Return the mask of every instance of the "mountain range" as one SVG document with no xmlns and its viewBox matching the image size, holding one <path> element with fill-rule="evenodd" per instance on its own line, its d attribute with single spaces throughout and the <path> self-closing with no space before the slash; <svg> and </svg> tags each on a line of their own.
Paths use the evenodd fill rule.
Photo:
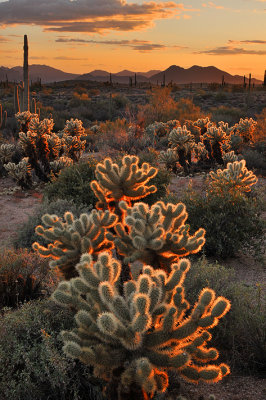
<svg viewBox="0 0 266 400">
<path fill-rule="evenodd" d="M 237 75 L 232 75 L 213 66 L 203 67 L 195 65 L 187 69 L 174 65 L 173 65 L 163 71 L 157 70 L 151 70 L 147 72 L 136 72 L 125 70 L 111 74 L 112 83 L 121 83 L 128 84 L 130 76 L 133 81 L 136 73 L 137 82 L 142 82 L 161 83 L 165 80 L 166 85 L 171 82 L 179 84 L 200 83 L 221 83 L 223 78 L 226 83 L 235 84 L 243 84 L 243 76 Z M 95 70 L 85 74 L 77 74 L 67 73 L 57 69 L 44 65 L 34 64 L 29 66 L 30 80 L 34 82 L 41 78 L 42 83 L 54 82 L 70 80 L 89 80 L 102 82 L 109 81 L 110 77 L 110 73 L 103 70 Z M 17 66 L 12 68 L 0 67 L 0 81 L 4 81 L 6 80 L 20 82 L 23 78 L 23 67 Z M 251 83 L 260 84 L 263 82 L 253 77 Z"/>
</svg>

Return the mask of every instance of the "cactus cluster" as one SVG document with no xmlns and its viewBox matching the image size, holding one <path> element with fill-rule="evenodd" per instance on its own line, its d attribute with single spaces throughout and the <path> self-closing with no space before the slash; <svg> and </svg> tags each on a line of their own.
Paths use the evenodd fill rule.
<svg viewBox="0 0 266 400">
<path fill-rule="evenodd" d="M 186 274 L 190 267 L 189 260 L 181 259 L 178 264 L 172 264 L 170 274 L 146 265 L 136 279 L 131 279 L 123 284 L 122 295 L 119 290 L 119 277 L 121 273 L 121 263 L 106 253 L 101 253 L 95 263 L 90 254 L 84 254 L 76 267 L 79 276 L 67 282 L 61 282 L 53 295 L 53 299 L 61 305 L 74 307 L 77 312 L 75 319 L 78 327 L 70 331 L 63 331 L 64 351 L 68 355 L 94 367 L 94 375 L 108 381 L 106 392 L 108 400 L 118 399 L 137 398 L 132 396 L 140 387 L 145 398 L 152 398 L 155 392 L 165 392 L 168 385 L 168 370 L 175 370 L 182 377 L 192 382 L 217 382 L 230 372 L 229 368 L 226 364 L 215 365 L 209 363 L 218 358 L 218 351 L 214 348 L 207 348 L 207 342 L 212 338 L 208 330 L 216 325 L 220 318 L 230 309 L 230 302 L 222 297 L 217 297 L 211 289 L 206 288 L 202 290 L 196 303 L 188 316 L 186 315 L 190 305 L 185 299 L 183 284 Z M 111 387 L 119 376 L 118 397 L 111 397 Z M 144 398 L 138 393 L 139 399 Z"/>
<path fill-rule="evenodd" d="M 90 184 L 98 195 L 97 210 L 92 210 L 90 214 L 83 214 L 75 220 L 71 213 L 65 213 L 65 223 L 55 215 L 43 215 L 42 224 L 36 228 L 36 232 L 50 242 L 46 247 L 36 243 L 32 246 L 42 257 L 51 257 L 50 266 L 60 272 L 64 277 L 53 295 L 53 299 L 60 304 L 75 310 L 77 327 L 70 331 L 62 332 L 65 353 L 93 367 L 94 375 L 105 380 L 105 396 L 110 400 L 124 399 L 140 400 L 152 398 L 155 393 L 166 391 L 169 379 L 168 371 L 173 369 L 183 378 L 193 382 L 216 382 L 229 373 L 229 367 L 224 364 L 217 365 L 210 363 L 218 358 L 217 349 L 207 347 L 207 342 L 212 338 L 208 330 L 216 325 L 218 321 L 230 308 L 229 300 L 217 296 L 211 289 L 206 288 L 201 291 L 198 301 L 192 309 L 186 300 L 183 284 L 191 263 L 182 257 L 201 250 L 205 240 L 205 230 L 200 228 L 194 235 L 189 236 L 189 225 L 185 224 L 187 217 L 185 206 L 181 203 L 175 205 L 158 202 L 150 207 L 142 202 L 130 203 L 157 190 L 148 184 L 157 171 L 145 163 L 139 167 L 139 158 L 131 156 L 125 156 L 120 167 L 109 158 L 98 165 L 96 180 Z M 141 272 L 131 269 L 135 261 L 141 262 Z M 114 200 L 115 206 L 110 206 L 110 199 Z M 125 273 L 126 268 L 130 268 L 130 274 Z"/>
<path fill-rule="evenodd" d="M 41 181 L 48 182 L 52 176 L 57 176 L 61 169 L 71 164 L 79 159 L 85 147 L 85 142 L 80 140 L 80 136 L 84 129 L 80 120 L 71 120 L 66 122 L 65 130 L 62 135 L 53 132 L 54 123 L 52 118 L 40 120 L 37 114 L 32 114 L 28 111 L 16 114 L 17 121 L 19 122 L 20 128 L 19 139 L 18 143 L 22 150 L 24 156 L 27 157 L 31 168 Z M 11 167 L 9 164 L 8 171 L 17 171 L 22 164 L 15 164 Z M 15 174 L 11 175 L 15 178 Z"/>
</svg>

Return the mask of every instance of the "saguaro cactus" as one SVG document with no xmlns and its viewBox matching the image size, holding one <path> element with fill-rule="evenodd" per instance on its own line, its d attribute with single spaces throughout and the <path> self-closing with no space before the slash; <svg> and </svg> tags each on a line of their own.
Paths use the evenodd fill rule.
<svg viewBox="0 0 266 400">
<path fill-rule="evenodd" d="M 30 109 L 29 90 L 29 76 L 28 57 L 28 42 L 27 35 L 24 35 L 24 55 L 23 74 L 24 83 L 23 102 L 23 111 L 29 111 Z"/>
<path fill-rule="evenodd" d="M 123 283 L 123 295 L 119 293 L 117 284 L 121 273 L 121 264 L 107 253 L 100 253 L 97 262 L 93 262 L 91 255 L 85 253 L 81 258 L 81 262 L 76 266 L 79 277 L 60 283 L 53 295 L 55 301 L 64 306 L 73 306 L 77 311 L 76 318 L 77 328 L 71 331 L 63 331 L 64 351 L 68 356 L 79 359 L 84 363 L 93 366 L 94 375 L 107 381 L 105 392 L 108 400 L 140 400 L 152 398 L 155 392 L 164 392 L 168 385 L 168 369 L 174 370 L 182 377 L 192 382 L 217 382 L 230 372 L 229 368 L 226 364 L 214 365 L 208 362 L 218 359 L 218 351 L 214 348 L 207 348 L 207 342 L 212 338 L 208 330 L 216 325 L 220 319 L 230 309 L 230 303 L 226 298 L 216 296 L 213 290 L 206 288 L 201 291 L 198 302 L 193 307 L 189 317 L 185 315 L 190 305 L 185 299 L 183 284 L 186 274 L 190 267 L 189 260 L 181 259 L 178 264 L 172 264 L 169 276 L 162 270 L 156 270 L 149 266 L 144 266 L 141 274 L 136 278 Z"/>
</svg>

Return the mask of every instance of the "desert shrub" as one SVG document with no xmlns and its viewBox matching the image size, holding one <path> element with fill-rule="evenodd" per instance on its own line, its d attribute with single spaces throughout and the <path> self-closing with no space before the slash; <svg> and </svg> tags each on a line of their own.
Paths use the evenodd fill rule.
<svg viewBox="0 0 266 400">
<path fill-rule="evenodd" d="M 175 117 L 172 119 L 176 119 L 180 121 L 181 125 L 187 120 L 192 120 L 192 121 L 196 120 L 200 118 L 207 117 L 201 112 L 200 107 L 199 107 L 194 104 L 192 100 L 185 98 L 181 98 L 180 100 L 176 102 L 176 108 Z"/>
<path fill-rule="evenodd" d="M 189 217 L 188 221 L 192 230 L 202 227 L 206 230 L 206 242 L 204 248 L 205 255 L 220 257 L 224 258 L 234 256 L 240 251 L 250 252 L 256 255 L 261 254 L 263 247 L 263 243 L 264 223 L 260 217 L 261 203 L 256 197 L 252 198 L 241 196 L 236 197 L 229 194 L 222 197 L 214 193 L 210 195 L 200 194 L 192 191 L 186 193 L 182 200 L 185 203 Z"/>
<path fill-rule="evenodd" d="M 79 217 L 83 212 L 88 212 L 88 206 L 84 206 L 75 204 L 73 200 L 62 199 L 58 199 L 50 202 L 46 200 L 38 207 L 36 211 L 33 215 L 29 216 L 28 220 L 24 223 L 18 228 L 17 234 L 13 242 L 14 248 L 25 248 L 32 249 L 32 244 L 37 240 L 43 244 L 47 243 L 44 239 L 39 237 L 35 232 L 35 227 L 41 223 L 41 218 L 45 213 L 52 214 L 56 214 L 60 217 L 63 217 L 64 213 L 68 211 L 72 212 L 75 217 Z"/>
<path fill-rule="evenodd" d="M 19 303 L 40 297 L 42 294 L 41 290 L 48 290 L 49 282 L 52 277 L 47 261 L 42 259 L 38 255 L 23 249 L 16 251 L 12 249 L 2 249 L 0 252 L 0 308 L 5 307 L 16 307 Z"/>
<path fill-rule="evenodd" d="M 243 149 L 241 154 L 246 161 L 247 168 L 250 169 L 255 169 L 258 174 L 261 174 L 265 176 L 266 172 L 266 161 L 265 152 L 264 154 L 252 148 L 246 148 L 244 149 Z"/>
<path fill-rule="evenodd" d="M 214 343 L 221 351 L 221 356 L 223 360 L 229 363 L 233 371 L 251 372 L 261 373 L 265 372 L 266 358 L 265 336 L 266 328 L 265 297 L 263 300 L 260 284 L 255 287 L 249 287 L 243 283 L 236 281 L 234 271 L 218 264 L 207 263 L 206 259 L 203 258 L 195 263 L 188 273 L 185 285 L 188 301 L 193 303 L 202 287 L 209 286 L 213 288 L 217 294 L 222 294 L 231 301 L 231 310 L 219 325 L 213 331 L 213 339 Z"/>
<path fill-rule="evenodd" d="M 44 197 L 50 201 L 60 199 L 73 200 L 75 204 L 91 205 L 95 206 L 96 199 L 93 192 L 90 187 L 90 182 L 95 178 L 95 174 L 96 162 L 93 158 L 90 158 L 86 161 L 82 161 L 61 171 L 61 172 L 57 180 L 53 182 L 46 185 L 44 192 Z"/>
<path fill-rule="evenodd" d="M 88 383 L 89 369 L 75 360 L 69 360 L 63 353 L 61 349 L 62 345 L 59 333 L 62 329 L 72 328 L 74 312 L 55 306 L 51 301 L 43 300 L 28 303 L 16 311 L 5 313 L 0 322 L 0 384 L 1 400 L 18 400 L 22 399 L 33 400 L 73 400 L 101 400 L 101 396 L 94 387 Z"/>
<path fill-rule="evenodd" d="M 229 125 L 232 125 L 239 122 L 240 118 L 244 117 L 244 113 L 241 109 L 233 107 L 223 106 L 218 106 L 220 107 L 215 107 L 211 108 L 211 110 L 212 120 L 217 123 L 220 121 L 223 121 L 229 123 Z"/>
</svg>

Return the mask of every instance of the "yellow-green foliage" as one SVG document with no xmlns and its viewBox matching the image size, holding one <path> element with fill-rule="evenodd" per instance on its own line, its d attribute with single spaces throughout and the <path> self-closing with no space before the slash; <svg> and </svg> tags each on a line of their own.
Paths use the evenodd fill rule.
<svg viewBox="0 0 266 400">
<path fill-rule="evenodd" d="M 126 202 L 120 202 L 119 205 L 123 213 L 123 221 L 115 225 L 116 236 L 108 232 L 107 238 L 114 241 L 119 253 L 125 256 L 125 261 L 128 262 L 139 260 L 146 264 L 150 264 L 168 270 L 171 262 L 176 260 L 180 257 L 197 252 L 201 249 L 205 242 L 205 233 L 204 229 L 200 229 L 192 236 L 189 235 L 189 225 L 184 225 L 188 216 L 184 204 L 180 203 L 176 205 L 170 203 L 166 205 L 162 202 L 158 202 L 150 207 L 144 203 L 137 203 L 132 207 L 128 206 Z"/>
<path fill-rule="evenodd" d="M 150 194 L 155 192 L 157 190 L 155 186 L 147 186 L 149 180 L 155 176 L 157 172 L 156 168 L 152 167 L 147 163 L 143 163 L 139 169 L 138 165 L 139 159 L 135 156 L 124 156 L 122 160 L 122 166 L 120 167 L 115 163 L 113 163 L 111 159 L 107 158 L 101 163 L 97 165 L 95 174 L 98 181 L 91 181 L 91 187 L 98 199 L 97 208 L 107 208 L 113 201 L 117 203 L 122 199 L 127 201 L 136 200 L 145 197 Z"/>
<path fill-rule="evenodd" d="M 212 338 L 208 330 L 216 325 L 220 318 L 230 309 L 230 303 L 226 298 L 216 296 L 213 290 L 206 288 L 201 291 L 198 301 L 192 309 L 189 316 L 186 315 L 190 305 L 185 299 L 183 284 L 186 274 L 190 267 L 189 260 L 181 259 L 178 264 L 172 264 L 169 276 L 164 270 L 156 270 L 150 266 L 144 266 L 141 274 L 135 279 L 124 282 L 122 294 L 119 290 L 119 280 L 121 272 L 121 263 L 106 253 L 100 253 L 97 262 L 93 262 L 91 255 L 85 253 L 76 267 L 80 276 L 67 281 L 61 282 L 52 297 L 55 301 L 64 306 L 73 306 L 77 311 L 76 318 L 77 327 L 71 331 L 63 331 L 64 351 L 68 355 L 94 367 L 94 375 L 109 381 L 118 376 L 120 384 L 117 388 L 118 398 L 121 391 L 130 395 L 130 388 L 134 385 L 140 386 L 147 397 L 151 398 L 155 392 L 164 392 L 168 385 L 168 369 L 174 370 L 182 377 L 192 382 L 217 382 L 230 372 L 226 364 L 214 365 L 208 362 L 218 359 L 218 351 L 214 348 L 207 348 L 207 342 Z"/>
<path fill-rule="evenodd" d="M 222 170 L 220 169 L 215 172 L 211 171 L 209 175 L 210 177 L 210 190 L 215 193 L 223 195 L 227 193 L 238 195 L 245 192 L 249 192 L 251 190 L 251 186 L 255 184 L 258 180 L 251 170 L 250 172 L 246 167 L 246 163 L 244 159 L 240 161 L 236 161 L 232 163 L 228 163 L 226 169 Z"/>
<path fill-rule="evenodd" d="M 117 216 L 107 211 L 100 211 L 94 210 L 89 214 L 81 214 L 80 218 L 74 219 L 73 214 L 69 212 L 64 214 L 65 223 L 58 216 L 46 214 L 41 218 L 44 226 L 40 225 L 36 227 L 36 232 L 47 240 L 51 242 L 47 247 L 42 246 L 36 242 L 33 245 L 34 250 L 38 251 L 41 256 L 54 258 L 50 263 L 51 267 L 57 269 L 68 279 L 76 275 L 75 266 L 79 260 L 81 255 L 86 252 L 92 254 L 96 254 L 104 250 L 112 249 L 115 245 L 106 238 L 106 229 L 114 226 L 117 221 Z"/>
</svg>

